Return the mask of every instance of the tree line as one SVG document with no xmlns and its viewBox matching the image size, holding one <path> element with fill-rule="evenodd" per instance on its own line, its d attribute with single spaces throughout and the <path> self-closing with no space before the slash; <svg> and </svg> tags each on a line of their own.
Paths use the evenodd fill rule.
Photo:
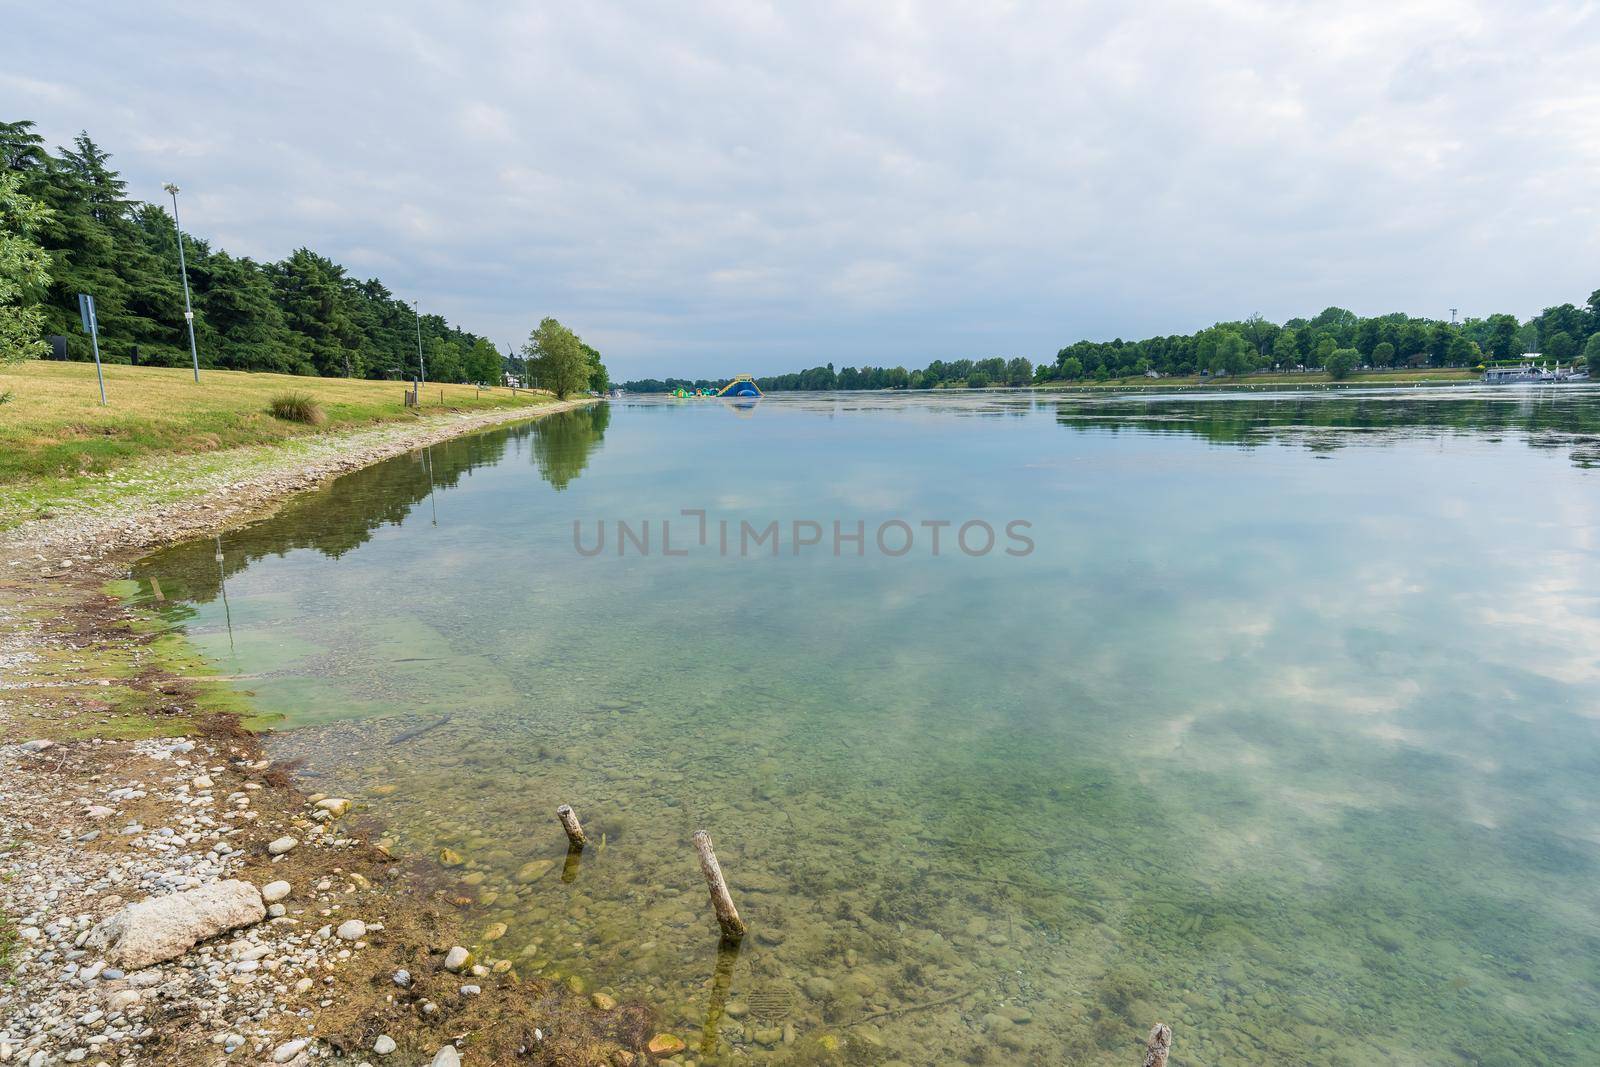
<svg viewBox="0 0 1600 1067">
<path fill-rule="evenodd" d="M 85 131 L 70 146 L 49 152 L 29 120 L 0 124 L 0 356 L 14 359 L 50 353 L 49 337 L 64 337 L 68 359 L 91 359 L 89 339 L 81 333 L 77 294 L 93 294 L 99 322 L 101 355 L 108 362 L 160 366 L 188 365 L 190 358 L 176 226 L 165 206 L 132 199 L 108 154 Z M 196 340 L 202 367 L 340 377 L 410 379 L 425 373 L 426 380 L 500 385 L 505 370 L 536 376 L 543 367 L 568 391 L 603 387 L 606 378 L 599 354 L 551 318 L 535 330 L 523 352 L 506 359 L 490 341 L 400 300 L 378 279 L 359 280 L 330 258 L 303 246 L 276 263 L 236 257 L 187 232 L 182 239 L 193 303 Z M 580 384 L 572 372 L 574 343 L 587 370 Z"/>
<path fill-rule="evenodd" d="M 1059 381 L 1104 381 L 1142 376 L 1237 375 L 1258 371 L 1326 370 L 1333 378 L 1344 378 L 1359 368 L 1472 367 L 1497 360 L 1515 360 L 1536 352 L 1544 360 L 1600 366 L 1600 290 L 1594 291 L 1583 306 L 1567 303 L 1549 307 L 1524 322 L 1505 312 L 1455 323 L 1394 313 L 1365 318 L 1340 307 L 1328 307 L 1313 318 L 1293 318 L 1280 325 L 1255 315 L 1241 321 L 1220 322 L 1192 334 L 1151 337 L 1143 340 L 1079 341 L 1058 350 L 1053 360 L 1033 366 L 1027 358 L 935 361 L 922 369 L 871 367 L 834 369 L 833 364 L 757 379 L 762 391 L 1014 386 Z M 671 379 L 628 381 L 623 387 L 632 392 L 668 392 L 679 386 L 717 386 L 726 381 Z"/>
</svg>

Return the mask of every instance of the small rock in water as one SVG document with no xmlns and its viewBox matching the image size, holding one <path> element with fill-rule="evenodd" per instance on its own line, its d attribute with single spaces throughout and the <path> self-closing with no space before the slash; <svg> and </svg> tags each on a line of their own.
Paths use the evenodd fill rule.
<svg viewBox="0 0 1600 1067">
<path fill-rule="evenodd" d="M 326 798 L 316 802 L 316 808 L 329 812 L 334 817 L 344 816 L 350 808 L 351 803 L 347 798 Z"/>
<path fill-rule="evenodd" d="M 658 1033 L 651 1038 L 647 1045 L 647 1050 L 652 1057 L 661 1058 L 675 1055 L 685 1050 L 686 1046 L 684 1041 L 674 1035 L 665 1033 Z"/>
<path fill-rule="evenodd" d="M 454 946 L 448 952 L 444 961 L 444 966 L 448 971 L 458 972 L 465 967 L 469 958 L 469 953 L 464 947 Z"/>
<path fill-rule="evenodd" d="M 385 1056 L 394 1052 L 397 1047 L 395 1040 L 387 1034 L 382 1034 L 375 1041 L 372 1049 L 375 1054 L 381 1056 Z"/>
<path fill-rule="evenodd" d="M 443 866 L 452 868 L 462 866 L 466 860 L 459 853 L 447 847 L 440 849 L 438 856 L 439 861 Z"/>
<path fill-rule="evenodd" d="M 595 1008 L 601 1011 L 611 1011 L 616 1007 L 617 1003 L 614 998 L 603 992 L 594 992 L 591 997 L 591 1001 Z"/>
<path fill-rule="evenodd" d="M 272 841 L 267 847 L 268 853 L 272 855 L 283 855 L 298 846 L 299 840 L 291 836 L 285 836 Z"/>
</svg>

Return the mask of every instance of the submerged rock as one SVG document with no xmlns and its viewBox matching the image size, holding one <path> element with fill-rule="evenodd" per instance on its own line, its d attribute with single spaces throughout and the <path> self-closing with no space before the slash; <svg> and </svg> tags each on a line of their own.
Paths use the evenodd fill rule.
<svg viewBox="0 0 1600 1067">
<path fill-rule="evenodd" d="M 647 1045 L 647 1050 L 653 1057 L 663 1057 L 676 1055 L 686 1049 L 686 1043 L 675 1035 L 664 1033 L 659 1033 L 651 1037 Z"/>
<path fill-rule="evenodd" d="M 119 967 L 135 970 L 182 955 L 200 941 L 223 932 L 263 921 L 267 912 L 256 886 L 239 880 L 226 880 L 167 896 L 151 898 L 126 907 L 92 929 L 84 945 L 93 950 L 103 950 L 104 957 Z"/>
</svg>

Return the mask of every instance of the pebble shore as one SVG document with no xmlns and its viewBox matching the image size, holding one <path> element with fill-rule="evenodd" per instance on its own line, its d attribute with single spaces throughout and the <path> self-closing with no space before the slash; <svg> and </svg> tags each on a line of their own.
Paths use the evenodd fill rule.
<svg viewBox="0 0 1600 1067">
<path fill-rule="evenodd" d="M 565 1050 L 582 1050 L 583 1062 L 635 1063 L 641 1023 L 624 1008 L 596 1022 L 559 993 L 519 981 L 508 961 L 477 959 L 452 941 L 451 904 L 465 912 L 472 899 L 441 885 L 429 888 L 356 829 L 360 807 L 345 798 L 302 793 L 264 757 L 254 737 L 231 726 L 145 740 L 50 735 L 52 718 L 80 715 L 85 681 L 40 679 L 40 663 L 66 649 L 92 663 L 97 634 L 83 622 L 37 625 L 41 604 L 52 612 L 90 602 L 139 552 L 247 521 L 335 475 L 464 432 L 575 407 L 586 400 L 304 439 L 274 455 L 252 450 L 171 494 L 172 463 L 114 473 L 126 482 L 104 500 L 61 509 L 0 534 L 0 908 L 15 938 L 0 990 L 0 1064 L 15 1067 L 241 1064 L 305 1065 L 335 1056 L 347 1063 L 478 1067 L 510 1054 L 529 1063 L 580 1062 Z"/>
</svg>

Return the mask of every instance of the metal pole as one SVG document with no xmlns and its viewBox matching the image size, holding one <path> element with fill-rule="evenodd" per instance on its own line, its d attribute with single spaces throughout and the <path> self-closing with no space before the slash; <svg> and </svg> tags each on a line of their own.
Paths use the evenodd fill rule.
<svg viewBox="0 0 1600 1067">
<path fill-rule="evenodd" d="M 166 183 L 163 188 L 171 195 L 174 210 L 173 215 L 180 259 L 180 272 L 182 277 L 185 301 L 185 317 L 187 325 L 193 365 L 194 380 L 198 383 L 200 379 L 197 350 L 194 327 L 194 317 L 191 306 L 189 285 L 187 279 L 186 264 L 181 227 L 178 216 L 177 197 L 180 188 L 175 183 Z"/>
<path fill-rule="evenodd" d="M 419 367 L 420 381 L 425 385 L 425 366 L 423 360 L 423 353 L 420 329 L 420 314 L 418 310 L 418 303 L 415 299 L 413 303 L 416 326 L 417 347 L 419 362 Z M 419 396 L 419 406 L 420 404 L 420 394 Z"/>
<path fill-rule="evenodd" d="M 107 405 L 102 366 L 98 345 L 97 318 L 91 304 L 91 309 L 89 313 L 93 351 L 95 360 L 102 406 Z"/>
</svg>

